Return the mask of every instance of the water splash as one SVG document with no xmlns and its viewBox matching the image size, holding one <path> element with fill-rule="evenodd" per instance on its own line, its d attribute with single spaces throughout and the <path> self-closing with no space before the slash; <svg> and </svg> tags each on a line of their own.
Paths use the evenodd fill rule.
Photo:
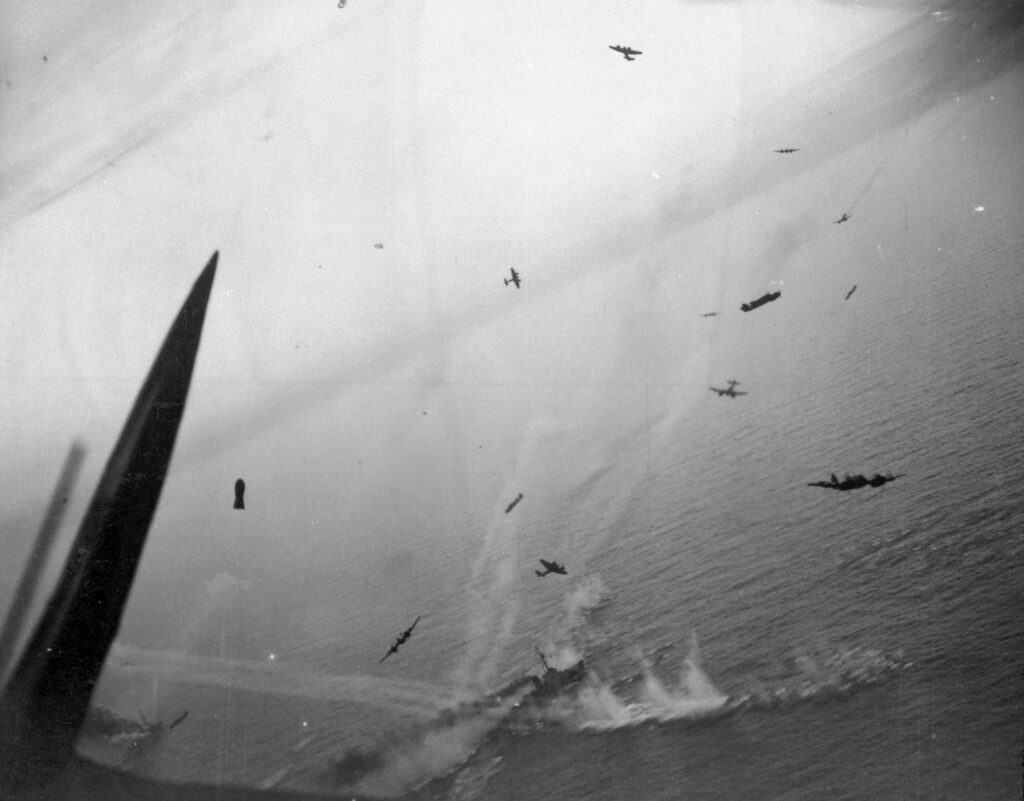
<svg viewBox="0 0 1024 801">
<path fill-rule="evenodd" d="M 691 639 L 691 648 L 682 663 L 678 690 L 669 690 L 654 673 L 648 660 L 640 655 L 642 674 L 642 702 L 628 703 L 621 699 L 606 685 L 581 691 L 579 700 L 583 721 L 579 726 L 584 729 L 603 729 L 635 725 L 650 721 L 665 721 L 681 719 L 698 719 L 719 714 L 727 709 L 729 698 L 715 687 L 700 665 L 699 648 L 695 633 Z"/>
<path fill-rule="evenodd" d="M 583 623 L 587 613 L 599 607 L 606 599 L 608 595 L 607 591 L 600 576 L 595 574 L 585 577 L 575 585 L 566 596 L 564 604 L 566 614 L 563 628 L 569 630 L 575 629 Z"/>
</svg>

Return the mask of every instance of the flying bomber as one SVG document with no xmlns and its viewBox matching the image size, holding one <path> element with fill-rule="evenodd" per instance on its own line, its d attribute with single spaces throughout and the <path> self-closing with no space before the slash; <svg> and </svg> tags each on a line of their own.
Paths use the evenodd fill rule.
<svg viewBox="0 0 1024 801">
<path fill-rule="evenodd" d="M 784 148 L 778 149 L 772 151 L 779 154 L 789 154 L 794 153 L 800 150 L 797 148 Z"/>
<path fill-rule="evenodd" d="M 418 616 L 412 625 L 398 636 L 395 642 L 384 656 L 379 661 L 380 664 L 392 654 L 397 652 L 400 646 L 406 642 L 411 636 L 413 630 L 421 618 L 421 616 Z"/>
<path fill-rule="evenodd" d="M 861 474 L 852 475 L 848 473 L 841 482 L 833 472 L 829 481 L 810 482 L 806 485 L 842 491 L 847 491 L 868 486 L 878 487 L 907 474 L 900 474 L 894 475 L 890 471 L 884 476 L 876 472 L 871 478 Z"/>
<path fill-rule="evenodd" d="M 507 287 L 510 283 L 514 284 L 516 289 L 519 289 L 521 285 L 521 279 L 518 273 L 514 268 L 510 268 L 511 272 L 511 278 L 504 279 L 504 283 Z"/>
<path fill-rule="evenodd" d="M 624 55 L 626 61 L 634 61 L 633 56 L 641 55 L 642 51 L 635 50 L 626 46 L 615 45 L 613 46 L 609 46 L 609 48 Z"/>
<path fill-rule="evenodd" d="M 726 397 L 735 398 L 739 396 L 749 394 L 746 392 L 737 392 L 734 388 L 739 382 L 735 380 L 729 380 L 726 382 L 730 385 L 725 389 L 709 387 L 710 390 L 716 392 L 719 397 Z"/>
<path fill-rule="evenodd" d="M 850 213 L 845 212 L 836 220 L 832 222 L 835 224 L 840 224 L 850 219 Z"/>
<path fill-rule="evenodd" d="M 515 506 L 523 499 L 524 495 L 520 492 L 515 499 L 507 506 L 505 510 L 505 514 L 510 513 Z"/>
<path fill-rule="evenodd" d="M 535 574 L 539 577 L 545 576 L 551 573 L 562 575 L 567 575 L 565 567 L 557 562 L 540 559 L 540 563 L 546 568 L 543 572 L 535 570 Z"/>
<path fill-rule="evenodd" d="M 741 310 L 745 312 L 751 311 L 777 299 L 781 296 L 781 290 L 773 293 L 767 293 L 756 300 L 741 305 Z"/>
</svg>

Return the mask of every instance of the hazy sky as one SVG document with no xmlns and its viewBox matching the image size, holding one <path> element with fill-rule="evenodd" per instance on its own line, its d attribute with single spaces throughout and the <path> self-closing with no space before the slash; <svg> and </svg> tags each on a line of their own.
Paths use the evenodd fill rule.
<svg viewBox="0 0 1024 801">
<path fill-rule="evenodd" d="M 896 149 L 904 122 L 954 101 L 958 90 L 998 75 L 1008 59 L 997 10 L 938 3 L 677 2 L 481 4 L 472 2 L 212 3 L 166 2 L 124 6 L 64 1 L 2 5 L 0 140 L 0 330 L 1 510 L 8 518 L 40 510 L 73 438 L 90 450 L 73 509 L 80 511 L 176 309 L 212 251 L 222 254 L 197 369 L 156 531 L 178 530 L 174 544 L 156 538 L 147 546 L 183 567 L 206 552 L 210 528 L 226 541 L 241 535 L 227 510 L 235 477 L 246 476 L 257 542 L 268 561 L 287 550 L 279 535 L 287 528 L 307 555 L 348 521 L 344 536 L 358 539 L 369 530 L 450 523 L 461 509 L 502 505 L 510 488 L 582 480 L 633 426 L 705 401 L 715 353 L 730 346 L 699 313 L 728 310 L 784 283 L 796 252 L 832 232 L 831 219 L 858 206 Z M 550 476 L 520 476 L 521 462 L 541 446 L 553 457 Z M 607 49 L 618 42 L 644 51 L 633 63 Z M 501 284 L 511 266 L 524 277 L 519 292 Z M 10 534 L 19 554 L 29 546 L 31 528 Z M 792 158 L 771 153 L 782 146 L 802 148 Z"/>
</svg>

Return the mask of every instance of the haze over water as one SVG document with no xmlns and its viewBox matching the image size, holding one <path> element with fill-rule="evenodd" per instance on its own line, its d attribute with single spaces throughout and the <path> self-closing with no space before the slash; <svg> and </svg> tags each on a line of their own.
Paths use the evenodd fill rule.
<svg viewBox="0 0 1024 801">
<path fill-rule="evenodd" d="M 96 700 L 126 717 L 189 718 L 145 754 L 83 741 L 84 752 L 159 777 L 430 798 L 1016 798 L 1021 796 L 1022 416 L 1021 115 L 1020 10 L 987 6 L 677 3 L 587 11 L 352 4 L 297 15 L 281 10 L 164 11 L 124 22 L 145 32 L 136 83 L 100 95 L 119 115 L 102 125 L 74 116 L 68 141 L 47 134 L 45 98 L 74 110 L 77 66 L 121 76 L 110 19 L 98 16 L 47 54 L 9 68 L 26 123 L 5 126 L 4 303 L 5 518 L 16 521 L 0 585 L 7 598 L 71 437 L 86 438 L 90 456 L 69 511 L 65 543 L 183 289 L 215 247 L 222 261 L 181 438 L 125 621 Z M 583 656 L 591 673 L 581 689 L 537 712 L 506 708 L 445 712 L 538 667 L 537 646 L 563 667 Z M 385 768 L 351 789 L 335 782 L 327 763 L 358 744 L 385 754 Z M 830 473 L 906 473 L 887 486 L 842 493 L 806 486 Z M 377 661 L 418 614 L 423 619 L 397 655 Z M 534 576 L 540 557 L 565 563 L 569 576 Z M 707 391 L 730 378 L 749 395 L 729 400 Z M 738 306 L 775 289 L 782 298 L 748 314 Z M 606 48 L 618 42 L 645 51 L 631 64 Z M 247 483 L 246 511 L 230 508 L 237 477 Z M 152 53 L 194 31 L 194 49 Z M 523 275 L 521 291 L 501 285 L 512 265 Z"/>
</svg>

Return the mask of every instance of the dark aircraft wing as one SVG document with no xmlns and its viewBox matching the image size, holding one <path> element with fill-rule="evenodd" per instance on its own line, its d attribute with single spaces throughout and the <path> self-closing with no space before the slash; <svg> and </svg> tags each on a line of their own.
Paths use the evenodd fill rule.
<svg viewBox="0 0 1024 801">
<path fill-rule="evenodd" d="M 0 796 L 33 795 L 26 787 L 36 787 L 41 796 L 50 797 L 56 775 L 72 767 L 90 764 L 75 757 L 74 744 L 84 722 L 94 688 L 120 623 L 152 518 L 156 510 L 186 402 L 218 256 L 215 252 L 177 315 L 138 396 L 104 470 L 55 589 L 19 661 L 12 670 L 0 697 Z"/>
<path fill-rule="evenodd" d="M 57 585 L 33 635 L 0 691 L 0 796 L 8 801 L 124 801 L 315 801 L 323 795 L 271 789 L 155 780 L 98 764 L 74 753 L 74 742 L 80 732 L 95 683 L 120 622 L 164 478 L 184 408 L 218 257 L 215 252 L 193 287 L 160 350 L 109 459 Z"/>
</svg>

